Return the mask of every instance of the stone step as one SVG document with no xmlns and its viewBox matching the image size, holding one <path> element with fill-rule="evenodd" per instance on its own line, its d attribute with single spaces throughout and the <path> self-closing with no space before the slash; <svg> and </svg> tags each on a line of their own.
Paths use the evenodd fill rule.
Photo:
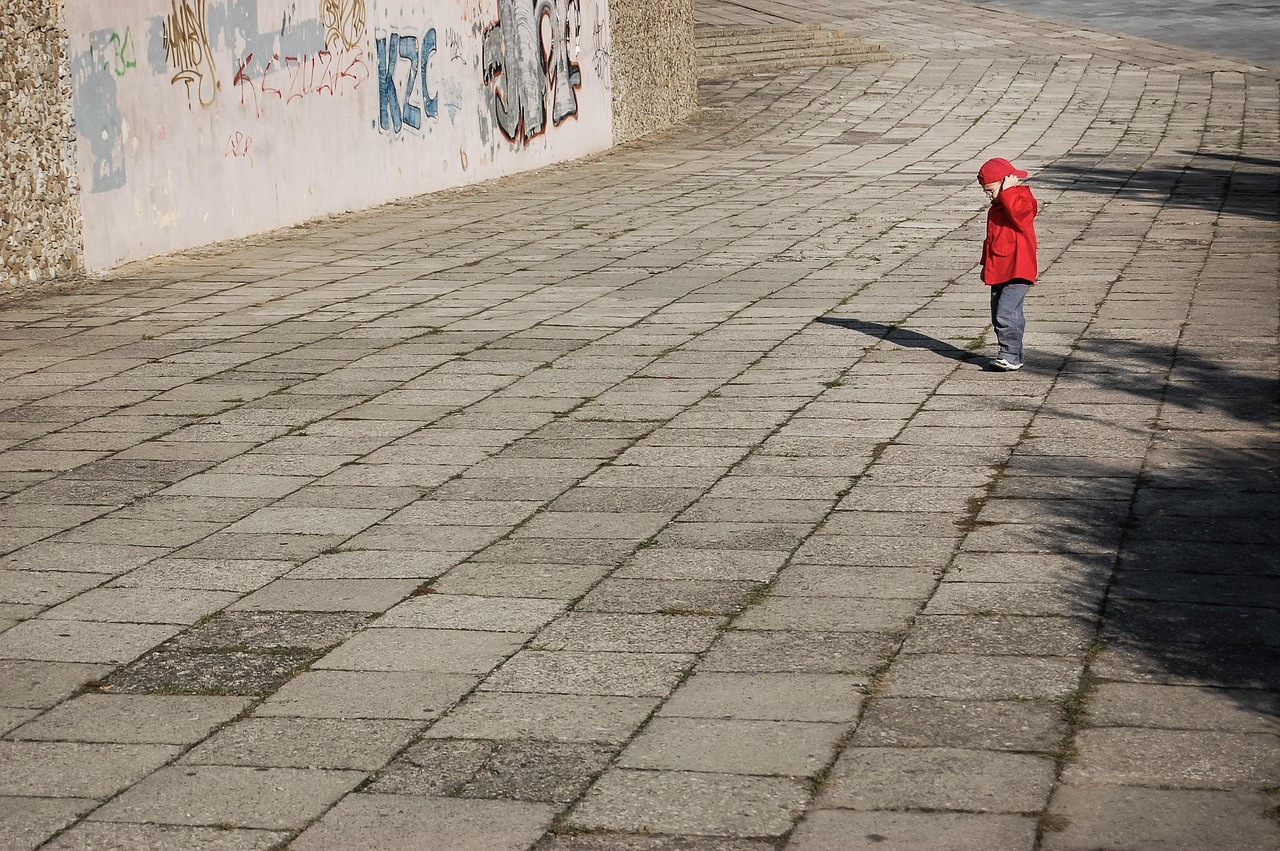
<svg viewBox="0 0 1280 851">
<path fill-rule="evenodd" d="M 740 30 L 725 28 L 714 31 L 696 31 L 694 39 L 695 48 L 702 49 L 709 47 L 759 43 L 768 43 L 781 40 L 794 40 L 817 39 L 844 36 L 843 31 L 814 27 L 787 27 L 783 28 L 752 28 Z"/>
<path fill-rule="evenodd" d="M 705 65 L 698 68 L 698 76 L 705 79 L 714 79 L 727 76 L 743 75 L 821 66 L 839 66 L 846 67 L 871 62 L 883 61 L 890 56 L 886 52 L 863 53 L 831 57 L 819 60 L 805 57 L 787 57 L 751 62 L 744 62 L 721 65 Z"/>
<path fill-rule="evenodd" d="M 850 65 L 891 58 L 882 46 L 869 43 L 861 36 L 849 36 L 840 31 L 805 25 L 772 27 L 701 27 L 694 33 L 699 75 L 706 77 L 825 65 Z"/>
<path fill-rule="evenodd" d="M 702 46 L 696 48 L 698 56 L 736 55 L 741 53 L 779 51 L 846 45 L 866 45 L 865 40 L 860 37 L 851 37 L 832 34 L 828 34 L 820 37 L 804 38 L 791 38 L 744 42 L 738 41 L 727 41 L 726 43 Z"/>
</svg>

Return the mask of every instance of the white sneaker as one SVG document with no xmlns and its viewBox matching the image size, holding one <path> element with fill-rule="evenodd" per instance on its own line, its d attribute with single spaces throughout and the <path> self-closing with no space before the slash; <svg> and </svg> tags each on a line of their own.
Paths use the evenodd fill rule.
<svg viewBox="0 0 1280 851">
<path fill-rule="evenodd" d="M 992 361 L 991 365 L 998 370 L 1003 371 L 1016 371 L 1022 368 L 1024 364 L 1020 363 L 1015 364 L 1010 362 L 1003 358 L 999 358 Z"/>
</svg>

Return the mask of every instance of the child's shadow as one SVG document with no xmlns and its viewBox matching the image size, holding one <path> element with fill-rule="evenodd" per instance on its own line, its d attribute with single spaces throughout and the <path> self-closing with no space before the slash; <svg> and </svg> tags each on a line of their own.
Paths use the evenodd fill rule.
<svg viewBox="0 0 1280 851">
<path fill-rule="evenodd" d="M 853 318 L 819 316 L 815 321 L 819 323 L 856 331 L 908 348 L 928 349 L 943 357 L 962 362 L 973 362 L 983 357 L 976 353 L 926 335 L 897 326 L 874 322 Z"/>
</svg>

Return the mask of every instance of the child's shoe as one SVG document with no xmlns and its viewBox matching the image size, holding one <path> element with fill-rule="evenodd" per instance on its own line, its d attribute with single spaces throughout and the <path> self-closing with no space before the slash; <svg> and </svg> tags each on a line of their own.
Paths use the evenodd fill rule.
<svg viewBox="0 0 1280 851">
<path fill-rule="evenodd" d="M 991 362 L 991 365 L 998 370 L 1003 371 L 1016 371 L 1022 368 L 1024 364 L 1020 363 L 1015 364 L 1010 362 L 1003 358 L 997 358 Z"/>
</svg>

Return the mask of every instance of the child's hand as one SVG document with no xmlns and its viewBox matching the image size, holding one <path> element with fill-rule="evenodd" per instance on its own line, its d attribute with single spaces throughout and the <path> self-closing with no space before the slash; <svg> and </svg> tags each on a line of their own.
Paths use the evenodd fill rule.
<svg viewBox="0 0 1280 851">
<path fill-rule="evenodd" d="M 1003 191 L 1019 184 L 1019 180 L 1017 176 L 1013 174 L 1010 174 L 1003 178 L 1001 182 L 1000 190 Z"/>
</svg>

